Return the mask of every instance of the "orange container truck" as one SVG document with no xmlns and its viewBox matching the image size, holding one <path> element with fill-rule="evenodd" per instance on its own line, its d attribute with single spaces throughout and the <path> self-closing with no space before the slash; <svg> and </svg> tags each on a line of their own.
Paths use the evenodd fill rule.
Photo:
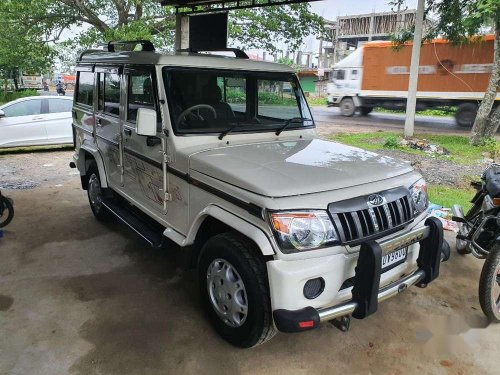
<svg viewBox="0 0 500 375">
<path fill-rule="evenodd" d="M 417 95 L 417 111 L 439 107 L 456 107 L 455 118 L 459 126 L 471 126 L 475 118 L 478 106 L 483 97 L 489 81 L 493 64 L 493 36 L 488 35 L 465 45 L 453 45 L 444 39 L 438 39 L 424 43 L 421 49 Z M 390 109 L 405 109 L 406 105 L 412 47 L 410 43 L 396 49 L 390 41 L 368 42 L 335 65 L 331 81 L 328 86 L 328 106 L 339 106 L 342 114 L 346 116 L 353 116 L 357 110 L 363 115 L 370 113 L 375 106 Z M 496 106 L 500 101 L 500 95 L 496 95 Z"/>
</svg>

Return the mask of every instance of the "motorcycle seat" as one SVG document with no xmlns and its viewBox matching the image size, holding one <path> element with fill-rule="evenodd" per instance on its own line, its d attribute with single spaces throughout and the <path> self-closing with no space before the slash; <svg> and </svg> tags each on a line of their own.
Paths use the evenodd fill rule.
<svg viewBox="0 0 500 375">
<path fill-rule="evenodd" d="M 500 166 L 494 165 L 488 169 L 485 173 L 483 178 L 485 182 L 485 186 L 486 190 L 490 195 L 491 197 L 496 198 L 500 198 Z"/>
</svg>

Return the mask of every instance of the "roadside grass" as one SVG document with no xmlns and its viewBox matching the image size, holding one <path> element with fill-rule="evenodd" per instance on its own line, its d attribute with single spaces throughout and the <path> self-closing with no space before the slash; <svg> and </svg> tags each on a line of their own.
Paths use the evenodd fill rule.
<svg viewBox="0 0 500 375">
<path fill-rule="evenodd" d="M 32 96 L 37 96 L 38 94 L 36 90 L 21 90 L 23 91 L 4 92 L 0 92 L 0 105 L 4 104 L 10 101 L 12 101 L 20 98 Z"/>
<path fill-rule="evenodd" d="M 468 137 L 464 136 L 450 135 L 424 134 L 416 134 L 415 138 L 428 140 L 432 144 L 443 147 L 450 152 L 450 156 L 434 154 L 436 158 L 445 158 L 461 164 L 473 164 L 484 159 L 484 152 L 490 152 L 498 146 L 489 142 L 482 146 L 470 146 Z M 399 142 L 404 136 L 400 133 L 390 132 L 373 132 L 369 133 L 340 133 L 332 136 L 332 140 L 373 151 L 384 149 L 396 149 L 405 153 L 429 156 L 428 154 L 420 150 L 399 146 Z"/>
<path fill-rule="evenodd" d="M 451 208 L 451 206 L 455 204 L 459 204 L 463 207 L 465 212 L 471 207 L 470 201 L 473 197 L 476 191 L 472 188 L 458 188 L 441 185 L 429 185 L 428 188 L 429 200 L 433 203 L 440 205 L 447 208 Z"/>
<path fill-rule="evenodd" d="M 13 154 L 17 154 L 37 152 L 42 152 L 63 151 L 74 150 L 74 146 L 72 145 L 59 145 L 37 146 L 16 147 L 12 148 L 4 148 L 0 149 L 0 156 Z"/>
<path fill-rule="evenodd" d="M 421 111 L 417 111 L 417 115 L 427 116 L 448 117 L 453 117 L 454 114 L 456 110 L 456 107 L 448 107 L 450 108 L 445 108 L 441 109 L 439 108 L 429 109 Z M 385 109 L 380 107 L 376 107 L 375 109 L 374 107 L 374 112 L 382 113 L 386 113 L 405 114 L 405 110 L 393 110 Z"/>
<path fill-rule="evenodd" d="M 307 102 L 308 102 L 310 106 L 326 106 L 327 104 L 327 99 L 324 97 L 316 97 L 311 96 L 307 97 Z"/>
</svg>

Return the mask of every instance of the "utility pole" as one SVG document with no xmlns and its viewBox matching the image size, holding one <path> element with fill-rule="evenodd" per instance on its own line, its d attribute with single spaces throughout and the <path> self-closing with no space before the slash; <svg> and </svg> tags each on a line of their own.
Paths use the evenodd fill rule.
<svg viewBox="0 0 500 375">
<path fill-rule="evenodd" d="M 418 81 L 419 65 L 422 36 L 425 0 L 418 0 L 417 10 L 415 20 L 415 28 L 412 51 L 410 71 L 408 93 L 406 109 L 406 115 L 404 131 L 405 137 L 411 137 L 414 133 L 414 127 L 416 103 L 416 98 Z"/>
</svg>

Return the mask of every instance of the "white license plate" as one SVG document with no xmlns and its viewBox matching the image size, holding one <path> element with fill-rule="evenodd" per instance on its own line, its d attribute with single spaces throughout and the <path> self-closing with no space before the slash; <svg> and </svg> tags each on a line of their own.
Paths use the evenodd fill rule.
<svg viewBox="0 0 500 375">
<path fill-rule="evenodd" d="M 408 248 L 406 247 L 397 250 L 386 255 L 382 257 L 382 271 L 385 271 L 397 265 L 402 263 L 406 260 L 407 256 Z"/>
</svg>

